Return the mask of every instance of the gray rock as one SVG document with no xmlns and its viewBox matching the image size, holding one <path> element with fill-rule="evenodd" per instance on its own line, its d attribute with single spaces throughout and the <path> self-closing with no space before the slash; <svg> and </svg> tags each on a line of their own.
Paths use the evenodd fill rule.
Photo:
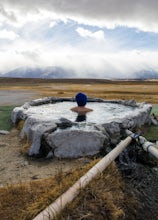
<svg viewBox="0 0 158 220">
<path fill-rule="evenodd" d="M 46 159 L 50 159 L 54 157 L 54 155 L 52 151 L 51 151 L 47 154 Z"/>
<path fill-rule="evenodd" d="M 74 101 L 74 99 L 70 98 L 63 98 L 49 97 L 44 97 L 46 98 L 42 98 L 34 100 L 28 103 L 30 106 L 37 106 L 45 104 L 53 103 L 67 101 Z"/>
<path fill-rule="evenodd" d="M 108 138 L 100 132 L 98 131 L 90 131 L 72 130 L 64 130 L 62 131 L 53 133 L 48 135 L 47 140 L 48 144 L 53 147 L 55 157 L 62 158 L 75 158 L 88 155 L 93 155 L 98 154 L 102 147 L 103 148 L 106 141 L 108 142 Z"/>
<path fill-rule="evenodd" d="M 61 118 L 60 117 L 59 122 L 56 123 L 58 127 L 64 129 L 68 127 L 71 127 L 73 124 L 71 121 L 65 118 Z"/>
<path fill-rule="evenodd" d="M 136 125 L 135 121 L 134 120 L 134 116 L 133 119 L 125 118 L 120 125 L 122 127 L 120 128 L 127 129 L 131 129 L 135 127 Z"/>
<path fill-rule="evenodd" d="M 26 112 L 25 114 L 25 110 L 27 109 L 23 108 L 23 106 L 19 107 L 14 108 L 11 114 L 11 119 L 14 124 L 15 124 L 19 121 L 21 120 L 25 120 L 27 117 Z"/>
<path fill-rule="evenodd" d="M 158 125 L 158 121 L 152 117 L 151 116 L 151 121 L 152 125 L 158 126 L 156 125 Z"/>
<path fill-rule="evenodd" d="M 138 105 L 136 101 L 134 100 L 126 100 L 122 102 L 123 104 L 129 106 L 134 107 L 138 107 Z"/>
<path fill-rule="evenodd" d="M 52 103 L 52 98 L 50 97 L 44 97 L 46 98 L 42 98 L 34 100 L 30 102 L 29 103 L 30 106 L 36 106 L 44 104 Z"/>
<path fill-rule="evenodd" d="M 4 130 L 0 130 L 0 135 L 6 135 L 10 133 L 9 131 Z"/>
<path fill-rule="evenodd" d="M 40 148 L 41 144 L 41 139 L 43 134 L 46 133 L 52 132 L 56 130 L 57 126 L 55 123 L 55 120 L 51 120 L 45 121 L 45 120 L 43 121 L 38 118 L 34 117 L 29 117 L 31 118 L 27 118 L 27 120 L 26 120 L 22 130 L 19 137 L 24 138 L 26 134 L 28 141 L 32 143 L 32 144 L 29 150 L 29 154 L 30 156 L 34 155 L 38 155 L 39 153 Z"/>
<path fill-rule="evenodd" d="M 110 122 L 112 123 L 107 123 L 102 125 L 108 134 L 110 138 L 112 144 L 117 144 L 120 139 L 121 135 L 120 134 L 121 130 L 120 129 L 119 123 L 115 122 Z"/>
</svg>

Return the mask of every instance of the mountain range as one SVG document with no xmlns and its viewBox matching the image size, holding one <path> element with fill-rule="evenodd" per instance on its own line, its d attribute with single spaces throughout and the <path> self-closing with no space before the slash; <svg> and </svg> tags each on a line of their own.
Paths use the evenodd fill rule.
<svg viewBox="0 0 158 220">
<path fill-rule="evenodd" d="M 25 67 L 17 68 L 13 70 L 3 74 L 3 77 L 22 78 L 51 78 L 49 79 L 58 78 L 75 78 L 75 76 L 73 76 L 73 72 L 70 70 L 66 70 L 60 67 L 50 66 L 46 67 L 41 67 L 43 68 L 36 67 L 38 68 Z"/>
<path fill-rule="evenodd" d="M 77 78 L 77 75 L 70 69 L 65 69 L 61 67 L 53 66 L 49 66 L 47 67 L 41 67 L 34 68 L 36 67 L 25 67 L 17 68 L 11 71 L 1 74 L 0 75 L 0 76 L 4 77 L 19 78 L 43 78 L 47 79 L 68 78 Z M 143 71 L 136 72 L 131 75 L 132 76 L 127 78 L 129 79 L 143 80 L 148 79 L 158 79 L 158 72 L 153 70 L 141 70 Z M 89 75 L 90 78 L 98 78 L 96 74 L 91 74 L 91 76 Z M 103 75 L 102 79 L 106 79 L 106 76 Z M 86 78 L 86 73 L 85 76 L 80 78 Z M 113 77 L 110 79 L 114 79 Z M 119 76 L 118 79 L 120 79 Z"/>
</svg>

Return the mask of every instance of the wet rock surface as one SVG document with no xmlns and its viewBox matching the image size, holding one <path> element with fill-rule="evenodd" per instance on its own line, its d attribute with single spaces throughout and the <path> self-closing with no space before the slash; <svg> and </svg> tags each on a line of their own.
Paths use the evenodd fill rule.
<svg viewBox="0 0 158 220">
<path fill-rule="evenodd" d="M 110 122 L 112 123 L 107 123 L 102 125 L 108 134 L 110 138 L 110 143 L 113 144 L 117 144 L 120 140 L 121 136 L 120 131 L 121 133 L 121 129 L 118 123 L 116 122 Z"/>
<path fill-rule="evenodd" d="M 98 153 L 98 151 L 104 148 L 109 144 L 116 144 L 120 141 L 122 130 L 127 129 L 133 129 L 138 126 L 138 127 L 150 121 L 149 117 L 152 106 L 144 103 L 137 103 L 132 100 L 125 101 L 121 100 L 115 101 L 110 101 L 92 98 L 88 99 L 88 104 L 97 103 L 94 107 L 94 114 L 97 108 L 99 112 L 94 118 L 89 114 L 87 121 L 79 123 L 75 121 L 75 116 L 71 113 L 70 108 L 75 99 L 71 98 L 62 98 L 46 97 L 48 98 L 39 99 L 26 103 L 22 106 L 14 109 L 12 113 L 12 121 L 16 124 L 21 120 L 25 120 L 24 126 L 21 132 L 21 138 L 27 137 L 28 141 L 31 143 L 29 151 L 29 156 L 42 156 L 42 152 L 46 152 L 43 154 L 47 157 L 53 156 L 62 158 L 79 157 L 85 155 L 94 155 Z M 43 143 L 47 150 L 41 149 L 41 143 Z M 62 108 L 64 117 L 60 117 Z M 56 130 L 61 130 L 61 134 L 56 133 Z M 100 113 L 99 107 L 101 103 L 102 110 Z M 68 106 L 66 110 L 65 107 L 68 102 Z M 108 108 L 108 114 L 105 107 L 106 107 Z M 110 113 L 114 114 L 111 118 Z M 97 131 L 100 136 L 98 139 Z M 59 104 L 60 108 L 55 104 Z M 54 141 L 58 139 L 58 143 Z M 75 145 L 77 150 L 75 152 Z M 111 107 L 108 107 L 108 103 Z M 91 138 L 94 141 L 90 141 Z M 84 145 L 84 148 L 80 147 Z M 80 132 L 75 130 L 80 130 Z"/>
</svg>

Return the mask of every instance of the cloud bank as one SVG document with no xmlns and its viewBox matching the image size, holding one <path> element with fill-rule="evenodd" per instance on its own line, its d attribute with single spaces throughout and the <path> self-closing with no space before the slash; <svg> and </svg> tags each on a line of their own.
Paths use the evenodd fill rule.
<svg viewBox="0 0 158 220">
<path fill-rule="evenodd" d="M 6 72 L 19 67 L 26 66 L 32 67 L 35 66 L 59 66 L 73 71 L 75 76 L 79 77 L 114 78 L 134 78 L 136 73 L 143 71 L 158 71 L 158 43 L 158 27 L 157 23 L 158 19 L 158 1 L 154 0 L 132 0 L 84 0 L 80 1 L 68 0 L 29 0 L 25 1 L 21 0 L 0 0 L 0 73 L 4 74 Z M 151 36 L 154 41 L 150 40 Z"/>
<path fill-rule="evenodd" d="M 6 72 L 18 67 L 21 67 L 21 63 L 25 63 L 25 66 L 31 67 L 35 67 L 54 66 L 61 67 L 68 71 L 69 69 L 75 74 L 71 77 L 96 78 L 135 78 L 139 72 L 144 71 L 153 71 L 158 72 L 158 62 L 157 64 L 158 56 L 158 52 L 149 51 L 143 53 L 136 51 L 124 51 L 116 53 L 92 54 L 80 52 L 74 54 L 73 48 L 66 48 L 65 51 L 60 48 L 60 53 L 53 53 L 48 49 L 46 53 L 42 53 L 40 49 L 35 52 L 30 50 L 26 51 L 21 51 L 10 54 L 4 52 L 1 62 L 4 66 L 5 73 Z M 67 50 L 71 51 L 72 53 L 67 54 Z M 8 59 L 10 59 L 8 67 Z M 2 58 L 2 51 L 0 55 Z"/>
<path fill-rule="evenodd" d="M 144 31 L 149 31 L 158 32 L 158 27 L 157 23 L 158 17 L 158 1 L 154 0 L 119 0 L 103 0 L 98 2 L 98 0 L 84 0 L 80 1 L 68 0 L 33 0 L 35 1 L 29 0 L 25 1 L 21 0 L 9 0 L 3 1 L 1 0 L 0 6 L 1 18 L 5 19 L 13 23 L 20 22 L 21 17 L 26 17 L 22 19 L 24 23 L 29 18 L 29 14 L 34 14 L 35 19 L 38 19 L 38 14 L 40 18 L 47 16 L 52 16 L 65 19 L 70 18 L 78 22 L 93 25 L 97 25 L 106 27 L 113 28 L 119 25 L 122 26 L 134 27 Z"/>
</svg>

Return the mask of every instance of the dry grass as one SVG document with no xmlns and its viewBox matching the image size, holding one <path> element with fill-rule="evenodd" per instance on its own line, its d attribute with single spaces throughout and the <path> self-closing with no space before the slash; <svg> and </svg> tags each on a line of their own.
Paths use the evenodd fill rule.
<svg viewBox="0 0 158 220">
<path fill-rule="evenodd" d="M 38 93 L 37 97 L 46 96 L 69 97 L 73 97 L 77 92 L 81 91 L 86 93 L 90 96 L 95 97 L 107 99 L 134 99 L 140 102 L 145 101 L 151 103 L 158 103 L 158 80 L 148 81 L 111 81 L 103 80 L 79 79 L 59 80 L 25 79 L 16 79 L 2 80 L 1 78 L 0 85 L 0 90 L 4 90 L 9 88 L 11 90 L 25 90 L 34 91 Z"/>
<path fill-rule="evenodd" d="M 123 191 L 124 186 L 120 175 L 114 163 L 106 169 L 104 173 L 91 182 L 91 183 L 86 189 L 82 190 L 80 194 L 61 214 L 57 219 L 97 219 L 112 220 L 123 219 L 126 214 L 126 210 L 129 205 L 132 209 L 131 216 L 134 214 L 136 207 L 135 199 L 133 196 L 128 199 L 128 204 L 126 204 L 127 196 Z M 1 219 L 6 220 L 30 220 L 34 217 L 56 199 L 60 195 L 64 192 L 80 177 L 95 164 L 99 160 L 95 160 L 85 167 L 79 169 L 73 172 L 65 173 L 60 172 L 54 177 L 47 179 L 28 183 L 8 186 L 0 189 L 0 213 Z"/>
<path fill-rule="evenodd" d="M 21 145 L 22 143 L 22 148 L 20 149 L 20 153 L 25 154 L 23 155 L 27 155 L 29 149 L 32 144 L 28 139 L 26 134 L 25 133 L 23 139 L 20 139 Z M 17 126 L 16 127 L 19 132 L 21 131 L 24 125 L 25 121 L 26 120 L 20 120 L 17 124 Z"/>
</svg>

